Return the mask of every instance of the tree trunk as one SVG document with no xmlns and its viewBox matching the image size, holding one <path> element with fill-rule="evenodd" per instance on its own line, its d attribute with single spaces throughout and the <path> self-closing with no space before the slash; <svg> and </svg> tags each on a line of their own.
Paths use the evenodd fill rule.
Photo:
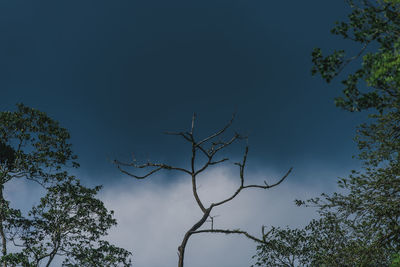
<svg viewBox="0 0 400 267">
<path fill-rule="evenodd" d="M 192 233 L 202 226 L 207 219 L 212 209 L 212 207 L 206 209 L 204 214 L 202 218 L 195 224 L 193 225 L 189 231 L 187 231 L 183 239 L 181 244 L 178 248 L 179 259 L 178 263 L 178 267 L 183 267 L 184 265 L 184 258 L 185 248 L 188 240 Z"/>
<path fill-rule="evenodd" d="M 0 233 L 2 244 L 2 249 L 1 247 L 2 252 L 2 256 L 5 256 L 7 253 L 7 242 L 5 234 L 3 225 L 5 220 L 5 213 L 6 205 L 5 200 L 3 194 L 4 185 L 0 185 Z M 7 263 L 6 265 L 5 261 L 2 265 L 2 267 L 7 267 Z"/>
</svg>

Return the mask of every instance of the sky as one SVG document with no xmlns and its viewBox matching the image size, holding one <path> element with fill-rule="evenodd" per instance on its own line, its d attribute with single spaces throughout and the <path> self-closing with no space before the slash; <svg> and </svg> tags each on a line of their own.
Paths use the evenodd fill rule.
<svg viewBox="0 0 400 267">
<path fill-rule="evenodd" d="M 131 250 L 134 255 L 134 264 L 139 267 L 176 266 L 176 249 L 184 233 L 201 215 L 190 193 L 190 182 L 187 177 L 168 172 L 138 181 L 121 174 L 111 162 L 114 158 L 128 162 L 133 152 L 138 160 L 150 160 L 178 166 L 189 166 L 190 146 L 178 137 L 163 135 L 164 131 L 186 131 L 190 129 L 192 113 L 196 113 L 196 137 L 200 139 L 216 131 L 228 122 L 233 113 L 237 114 L 230 133 L 237 131 L 248 136 L 249 153 L 247 174 L 250 182 L 272 181 L 279 178 L 292 166 L 294 171 L 283 184 L 274 190 L 249 192 L 217 212 L 217 222 L 228 227 L 247 229 L 257 235 L 261 225 L 302 226 L 315 214 L 310 210 L 298 209 L 293 203 L 294 198 L 305 198 L 334 190 L 337 177 L 346 175 L 360 164 L 351 157 L 357 153 L 353 138 L 356 125 L 362 121 L 364 114 L 348 113 L 335 107 L 333 100 L 341 91 L 340 79 L 327 85 L 318 77 L 311 77 L 311 50 L 320 46 L 325 52 L 340 47 L 352 51 L 358 48 L 329 32 L 335 21 L 344 19 L 348 11 L 345 1 L 330 0 L 284 1 L 251 1 L 223 0 L 181 1 L 176 0 L 118 1 L 40 1 L 0 0 L 0 111 L 15 110 L 15 104 L 20 102 L 45 112 L 70 131 L 72 145 L 82 167 L 74 172 L 87 185 L 104 184 L 100 197 L 114 211 L 119 224 L 108 237 L 117 244 Z M 189 242 L 186 260 L 187 266 L 249 266 L 256 244 L 242 238 L 206 235 L 193 237 Z M 199 181 L 201 198 L 214 199 L 233 191 L 238 181 L 238 171 L 231 163 L 241 158 L 246 143 L 241 142 L 228 150 L 226 155 L 232 159 L 229 163 L 212 169 Z M 40 194 L 23 181 L 7 186 L 8 197 L 25 209 L 28 202 L 34 202 Z"/>
</svg>

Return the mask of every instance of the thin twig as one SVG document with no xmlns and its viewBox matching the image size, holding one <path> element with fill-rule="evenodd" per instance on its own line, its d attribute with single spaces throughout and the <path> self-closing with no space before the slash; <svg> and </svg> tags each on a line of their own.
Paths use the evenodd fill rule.
<svg viewBox="0 0 400 267">
<path fill-rule="evenodd" d="M 215 133 L 207 137 L 195 145 L 197 145 L 197 146 L 202 144 L 218 136 L 227 130 L 232 124 L 234 120 L 235 116 L 235 114 L 233 114 L 231 119 L 228 123 L 228 124 L 223 127 L 222 129 Z"/>
</svg>

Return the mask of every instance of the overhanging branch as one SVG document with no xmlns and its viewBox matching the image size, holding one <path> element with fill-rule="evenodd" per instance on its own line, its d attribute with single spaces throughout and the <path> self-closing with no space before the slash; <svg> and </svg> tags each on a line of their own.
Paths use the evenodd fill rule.
<svg viewBox="0 0 400 267">
<path fill-rule="evenodd" d="M 153 163 L 149 162 L 144 164 L 138 165 L 133 162 L 131 163 L 125 163 L 115 160 L 114 159 L 114 164 L 116 164 L 118 169 L 123 173 L 129 176 L 133 177 L 137 179 L 143 179 L 163 169 L 168 170 L 174 170 L 183 172 L 189 174 L 191 174 L 191 172 L 183 168 L 171 166 L 166 164 L 160 163 Z M 141 175 L 136 175 L 121 168 L 121 166 L 126 166 L 135 168 L 139 169 L 154 168 L 156 168 L 150 171 L 148 171 L 145 175 L 139 176 Z"/>
<path fill-rule="evenodd" d="M 239 229 L 232 230 L 226 229 L 207 229 L 203 230 L 198 230 L 190 233 L 193 233 L 191 234 L 208 233 L 214 233 L 233 234 L 238 234 L 243 235 L 252 240 L 259 243 L 265 243 L 263 240 L 251 235 L 245 231 L 243 231 Z"/>
</svg>

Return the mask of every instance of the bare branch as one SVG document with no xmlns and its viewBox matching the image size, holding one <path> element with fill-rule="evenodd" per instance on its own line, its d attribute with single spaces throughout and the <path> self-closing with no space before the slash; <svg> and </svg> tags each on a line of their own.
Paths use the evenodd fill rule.
<svg viewBox="0 0 400 267">
<path fill-rule="evenodd" d="M 181 244 L 178 248 L 179 258 L 178 266 L 183 267 L 184 258 L 185 248 L 188 241 L 190 237 L 196 230 L 202 226 L 209 216 L 212 209 L 213 208 L 208 208 L 210 209 L 206 209 L 201 219 L 188 230 L 190 231 L 187 231 L 183 239 Z"/>
<path fill-rule="evenodd" d="M 288 172 L 277 182 L 271 185 L 266 184 L 264 180 L 265 185 L 244 185 L 244 169 L 247 157 L 248 149 L 246 146 L 246 150 L 242 163 L 236 163 L 240 168 L 240 174 L 241 184 L 238 188 L 233 194 L 232 196 L 226 199 L 216 203 L 212 203 L 211 206 L 212 207 L 220 206 L 221 205 L 232 200 L 233 199 L 241 192 L 241 190 L 248 188 L 255 188 L 268 189 L 276 186 L 283 182 L 288 176 L 291 173 L 292 169 L 291 167 Z"/>
<path fill-rule="evenodd" d="M 119 167 L 121 166 L 117 166 L 118 169 L 123 173 L 134 178 L 139 179 L 144 179 L 153 174 L 161 170 L 162 168 L 160 167 L 151 171 L 146 174 L 142 176 L 135 175 L 122 169 L 122 168 Z"/>
<path fill-rule="evenodd" d="M 231 126 L 235 117 L 235 114 L 233 114 L 231 119 L 228 123 L 228 124 L 223 127 L 222 129 L 215 133 L 207 137 L 195 145 L 198 146 L 218 136 L 224 132 Z"/>
<path fill-rule="evenodd" d="M 286 174 L 277 182 L 271 185 L 268 185 L 265 180 L 264 183 L 266 185 L 249 185 L 242 187 L 245 188 L 257 188 L 268 189 L 276 186 L 283 182 L 288 176 L 291 172 L 293 168 L 290 168 Z"/>
<path fill-rule="evenodd" d="M 206 157 L 210 159 L 213 155 L 212 155 L 201 146 L 197 146 L 198 149 L 203 152 Z"/>
<path fill-rule="evenodd" d="M 202 212 L 201 219 L 190 228 L 185 234 L 180 246 L 178 248 L 179 261 L 177 266 L 183 267 L 183 264 L 186 245 L 191 235 L 201 233 L 213 233 L 236 234 L 243 235 L 252 240 L 259 243 L 265 243 L 266 237 L 270 232 L 265 235 L 265 226 L 262 227 L 262 239 L 256 237 L 245 231 L 238 229 L 231 230 L 227 229 L 214 229 L 214 216 L 210 216 L 210 214 L 213 208 L 219 206 L 232 200 L 244 189 L 252 187 L 266 189 L 276 186 L 283 182 L 290 173 L 292 168 L 276 183 L 269 185 L 264 181 L 264 185 L 245 185 L 244 176 L 244 172 L 246 165 L 247 157 L 249 148 L 246 146 L 242 161 L 234 164 L 239 166 L 239 172 L 240 184 L 234 193 L 229 197 L 217 203 L 211 203 L 208 209 L 204 206 L 198 194 L 197 179 L 197 175 L 204 171 L 210 166 L 219 164 L 229 160 L 228 158 L 224 158 L 215 160 L 214 155 L 232 144 L 237 140 L 247 138 L 236 133 L 229 139 L 225 140 L 214 140 L 219 136 L 225 132 L 231 125 L 235 117 L 233 113 L 231 120 L 220 130 L 198 142 L 195 141 L 194 134 L 196 115 L 194 112 L 192 119 L 190 132 L 167 132 L 164 134 L 181 136 L 191 144 L 192 152 L 190 162 L 190 170 L 171 166 L 169 165 L 149 162 L 141 165 L 137 165 L 135 160 L 131 163 L 123 163 L 116 160 L 114 162 L 120 171 L 132 177 L 139 179 L 143 179 L 163 169 L 181 171 L 191 176 L 192 188 L 192 192 L 195 199 Z M 142 169 L 153 168 L 142 176 L 135 175 L 121 168 L 121 166 L 132 167 Z M 204 154 L 207 159 L 205 163 L 200 168 L 196 170 L 197 156 L 198 151 Z M 211 229 L 199 230 L 207 220 L 209 216 L 211 218 Z M 204 144 L 209 141 L 212 142 L 209 148 Z"/>
<path fill-rule="evenodd" d="M 215 233 L 234 234 L 241 234 L 245 236 L 250 239 L 259 243 L 265 243 L 263 240 L 251 235 L 245 231 L 243 231 L 238 229 L 232 230 L 226 229 L 206 229 L 204 230 L 200 230 L 192 232 L 192 234 L 205 233 Z"/>
<path fill-rule="evenodd" d="M 186 140 L 190 142 L 192 142 L 192 141 L 187 135 L 191 134 L 190 133 L 180 132 L 171 132 L 165 131 L 167 132 L 163 132 L 164 134 L 169 135 L 174 135 L 181 136 Z"/>
<path fill-rule="evenodd" d="M 363 46 L 359 52 L 359 53 L 345 60 L 340 67 L 339 67 L 337 72 L 338 74 L 342 72 L 344 68 L 348 65 L 354 60 L 358 59 L 364 52 L 370 43 L 370 41 L 367 41 Z M 351 37 L 350 39 L 352 39 Z"/>
<path fill-rule="evenodd" d="M 169 165 L 158 163 L 152 163 L 150 162 L 140 165 L 135 164 L 134 162 L 130 163 L 125 163 L 115 160 L 114 161 L 114 162 L 117 166 L 118 169 L 125 174 L 126 174 L 137 179 L 143 179 L 163 169 L 168 170 L 175 170 L 183 172 L 189 174 L 191 174 L 191 172 L 183 168 L 175 167 Z M 145 174 L 146 175 L 141 176 L 133 174 L 121 168 L 121 166 L 126 166 L 135 168 L 140 169 L 152 167 L 154 167 L 157 169 L 154 169 Z"/>
<path fill-rule="evenodd" d="M 221 205 L 232 200 L 233 199 L 238 195 L 243 188 L 241 185 L 233 194 L 232 196 L 226 199 L 216 203 L 212 203 L 211 206 L 212 207 L 220 206 Z"/>
<path fill-rule="evenodd" d="M 196 113 L 193 113 L 192 120 L 191 129 L 190 134 L 193 135 L 195 121 L 196 115 Z"/>
<path fill-rule="evenodd" d="M 235 140 L 240 139 L 246 138 L 244 137 L 243 137 L 237 133 L 235 133 L 235 134 L 229 141 L 225 142 L 220 142 L 217 144 L 221 144 L 218 148 L 217 146 L 214 150 L 214 145 L 211 149 L 211 155 L 215 155 L 218 151 L 232 144 Z M 218 143 L 213 143 L 216 144 Z"/>
<path fill-rule="evenodd" d="M 131 163 L 125 163 L 115 160 L 114 161 L 115 165 L 133 167 L 139 169 L 151 167 L 160 167 L 163 169 L 172 170 L 176 170 L 185 172 L 189 174 L 191 174 L 192 173 L 183 168 L 175 167 L 166 164 L 160 163 L 156 163 L 148 162 L 144 164 L 139 165 L 133 162 Z"/>
<path fill-rule="evenodd" d="M 215 161 L 211 161 L 212 159 L 212 157 L 210 157 L 208 161 L 198 170 L 195 173 L 196 176 L 200 173 L 204 171 L 204 170 L 208 168 L 208 166 L 213 165 L 215 165 L 229 160 L 228 158 L 224 158 L 220 160 Z"/>
<path fill-rule="evenodd" d="M 202 202 L 197 192 L 196 177 L 196 176 L 194 173 L 192 176 L 192 189 L 193 195 L 198 205 L 204 214 L 207 212 L 207 211 Z"/>
<path fill-rule="evenodd" d="M 230 160 L 227 158 L 223 158 L 223 159 L 215 161 L 209 163 L 209 165 L 214 165 Z"/>
<path fill-rule="evenodd" d="M 211 222 L 211 230 L 215 229 L 214 228 L 213 226 L 214 224 L 214 218 L 218 217 L 220 215 L 216 215 L 212 216 L 210 214 L 209 218 L 210 216 L 210 220 L 205 222 Z"/>
<path fill-rule="evenodd" d="M 266 233 L 265 232 L 265 227 L 263 224 L 262 229 L 262 233 L 264 243 L 265 242 L 267 242 L 266 239 L 268 236 L 273 230 L 273 228 Z"/>
<path fill-rule="evenodd" d="M 211 206 L 213 207 L 218 206 L 230 201 L 236 197 L 244 187 L 243 188 L 244 182 L 244 170 L 247 158 L 248 150 L 248 146 L 246 146 L 245 152 L 243 158 L 242 163 L 236 163 L 236 165 L 238 165 L 240 169 L 240 177 L 241 183 L 237 190 L 234 192 L 232 196 L 226 199 L 216 203 L 212 203 Z"/>
<path fill-rule="evenodd" d="M 192 132 L 188 134 L 190 137 L 190 142 L 192 147 L 191 166 L 191 174 L 190 172 L 192 179 L 192 189 L 193 195 L 195 199 L 197 204 L 204 214 L 207 212 L 197 192 L 196 177 L 195 165 L 196 155 L 196 144 L 193 135 L 193 126 L 195 118 L 195 114 L 194 113 L 192 120 Z M 210 161 L 212 157 L 208 157 L 208 162 Z"/>
</svg>

